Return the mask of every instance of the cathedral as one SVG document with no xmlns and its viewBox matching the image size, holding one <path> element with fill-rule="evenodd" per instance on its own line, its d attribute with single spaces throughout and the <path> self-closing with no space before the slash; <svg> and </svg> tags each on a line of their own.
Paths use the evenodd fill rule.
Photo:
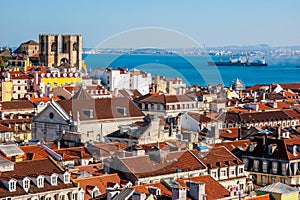
<svg viewBox="0 0 300 200">
<path fill-rule="evenodd" d="M 56 34 L 39 34 L 39 40 L 40 58 L 41 64 L 51 68 L 69 68 L 77 70 L 82 70 L 82 36 L 79 34 L 66 34 L 62 35 Z"/>
</svg>

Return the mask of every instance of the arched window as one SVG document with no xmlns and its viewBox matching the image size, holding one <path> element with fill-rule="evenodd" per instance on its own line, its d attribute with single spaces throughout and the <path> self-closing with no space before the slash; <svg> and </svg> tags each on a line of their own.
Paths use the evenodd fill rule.
<svg viewBox="0 0 300 200">
<path fill-rule="evenodd" d="M 44 176 L 38 176 L 37 179 L 37 187 L 40 188 L 44 187 Z"/>
<path fill-rule="evenodd" d="M 11 179 L 8 184 L 9 186 L 9 191 L 12 192 L 16 191 L 16 183 L 17 181 L 13 179 Z"/>
<path fill-rule="evenodd" d="M 23 179 L 23 188 L 27 193 L 29 191 L 30 187 L 30 179 L 26 177 Z"/>
<path fill-rule="evenodd" d="M 57 50 L 57 45 L 54 41 L 51 46 L 51 51 L 54 52 Z"/>
<path fill-rule="evenodd" d="M 92 190 L 92 198 L 95 198 L 101 195 L 100 194 L 98 187 L 97 186 L 93 188 L 95 189 Z"/>
<path fill-rule="evenodd" d="M 51 184 L 53 186 L 57 185 L 57 179 L 58 175 L 56 174 L 52 174 L 50 178 Z"/>
<path fill-rule="evenodd" d="M 83 189 L 81 188 L 79 192 L 78 193 L 78 200 L 84 200 L 84 193 L 85 193 Z"/>
<path fill-rule="evenodd" d="M 63 176 L 63 180 L 65 184 L 71 183 L 70 182 L 70 173 L 69 172 L 65 172 Z"/>
<path fill-rule="evenodd" d="M 78 51 L 78 43 L 76 41 L 73 45 L 73 51 Z"/>
</svg>

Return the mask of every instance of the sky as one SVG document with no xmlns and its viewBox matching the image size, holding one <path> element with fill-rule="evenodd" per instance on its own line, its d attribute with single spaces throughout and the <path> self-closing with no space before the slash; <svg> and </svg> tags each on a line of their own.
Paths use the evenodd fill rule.
<svg viewBox="0 0 300 200">
<path fill-rule="evenodd" d="M 8 46 L 13 47 L 17 46 L 22 42 L 32 39 L 38 41 L 38 34 L 43 33 L 56 33 L 60 34 L 71 33 L 80 33 L 83 37 L 83 47 L 95 47 L 100 43 L 114 35 L 133 29 L 147 27 L 157 27 L 174 30 L 186 35 L 203 45 L 210 47 L 232 45 L 247 45 L 268 44 L 271 46 L 289 46 L 300 45 L 300 0 L 216 0 L 212 1 L 196 0 L 187 1 L 179 0 L 151 0 L 147 1 L 135 0 L 88 0 L 84 1 L 76 0 L 39 0 L 9 1 L 1 1 L 1 15 L 0 46 Z"/>
</svg>

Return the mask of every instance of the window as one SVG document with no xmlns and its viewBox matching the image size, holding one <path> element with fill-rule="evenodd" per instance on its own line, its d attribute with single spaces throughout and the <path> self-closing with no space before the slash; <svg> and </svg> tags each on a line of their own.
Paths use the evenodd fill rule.
<svg viewBox="0 0 300 200">
<path fill-rule="evenodd" d="M 283 178 L 280 178 L 280 182 L 283 183 L 285 183 L 285 178 L 281 177 Z"/>
<path fill-rule="evenodd" d="M 72 200 L 77 200 L 77 193 L 73 192 L 75 193 L 72 193 Z"/>
<path fill-rule="evenodd" d="M 96 187 L 95 187 L 92 192 L 92 198 L 96 198 L 96 197 L 100 196 L 100 193 L 98 188 Z"/>
<path fill-rule="evenodd" d="M 51 177 L 51 185 L 57 185 L 57 175 L 56 174 L 52 174 Z"/>
<path fill-rule="evenodd" d="M 278 164 L 277 162 L 272 162 L 272 172 L 273 174 L 277 174 Z"/>
<path fill-rule="evenodd" d="M 9 181 L 9 191 L 11 192 L 16 191 L 16 180 L 13 180 L 13 179 Z"/>
<path fill-rule="evenodd" d="M 274 183 L 276 182 L 276 177 L 274 176 L 271 177 L 271 182 Z"/>
<path fill-rule="evenodd" d="M 37 179 L 37 187 L 39 188 L 44 187 L 44 177 L 43 176 L 39 176 Z"/>
<path fill-rule="evenodd" d="M 286 171 L 287 165 L 286 163 L 282 163 L 282 175 L 286 175 Z"/>
<path fill-rule="evenodd" d="M 264 185 L 266 184 L 266 176 L 262 175 L 261 178 L 261 184 Z"/>
<path fill-rule="evenodd" d="M 217 179 L 217 173 L 218 172 L 214 171 L 212 173 L 211 171 L 211 176 L 215 179 Z"/>
<path fill-rule="evenodd" d="M 84 191 L 85 190 L 81 189 L 78 194 L 79 197 L 78 200 L 84 200 Z"/>
<path fill-rule="evenodd" d="M 225 177 L 226 175 L 226 170 L 221 170 L 221 177 Z"/>
<path fill-rule="evenodd" d="M 65 184 L 70 183 L 70 176 L 69 172 L 65 172 L 64 176 L 64 180 L 63 178 Z"/>
<path fill-rule="evenodd" d="M 263 161 L 263 173 L 267 173 L 268 166 L 268 162 L 267 161 Z"/>
<path fill-rule="evenodd" d="M 230 176 L 235 176 L 235 169 L 230 169 Z"/>
<path fill-rule="evenodd" d="M 30 187 L 30 180 L 28 178 L 24 178 L 23 181 L 23 187 L 26 192 L 28 192 L 28 191 Z"/>
<path fill-rule="evenodd" d="M 245 168 L 241 167 L 239 169 L 239 174 L 243 174 L 244 173 L 244 169 Z"/>
<path fill-rule="evenodd" d="M 254 160 L 254 171 L 258 171 L 259 164 L 259 160 Z"/>
</svg>

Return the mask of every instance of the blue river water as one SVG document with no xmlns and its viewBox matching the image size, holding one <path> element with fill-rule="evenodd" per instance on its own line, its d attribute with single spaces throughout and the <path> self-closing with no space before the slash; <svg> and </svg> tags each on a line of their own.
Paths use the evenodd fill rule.
<svg viewBox="0 0 300 200">
<path fill-rule="evenodd" d="M 196 84 L 201 85 L 224 83 L 227 87 L 237 78 L 241 79 L 245 86 L 257 84 L 285 83 L 300 82 L 300 56 L 266 56 L 267 67 L 226 66 L 208 66 L 207 62 L 210 60 L 219 61 L 220 57 L 212 56 L 200 56 L 188 55 L 184 56 L 172 55 L 148 55 L 136 54 L 132 55 L 128 54 L 124 54 L 120 55 L 116 54 L 84 54 L 83 57 L 87 66 L 87 70 L 91 70 L 97 68 L 116 67 L 132 69 L 135 68 L 152 74 L 152 76 L 158 74 L 167 77 L 181 77 L 188 85 L 192 85 Z M 229 57 L 222 57 L 222 61 L 227 61 Z"/>
</svg>

